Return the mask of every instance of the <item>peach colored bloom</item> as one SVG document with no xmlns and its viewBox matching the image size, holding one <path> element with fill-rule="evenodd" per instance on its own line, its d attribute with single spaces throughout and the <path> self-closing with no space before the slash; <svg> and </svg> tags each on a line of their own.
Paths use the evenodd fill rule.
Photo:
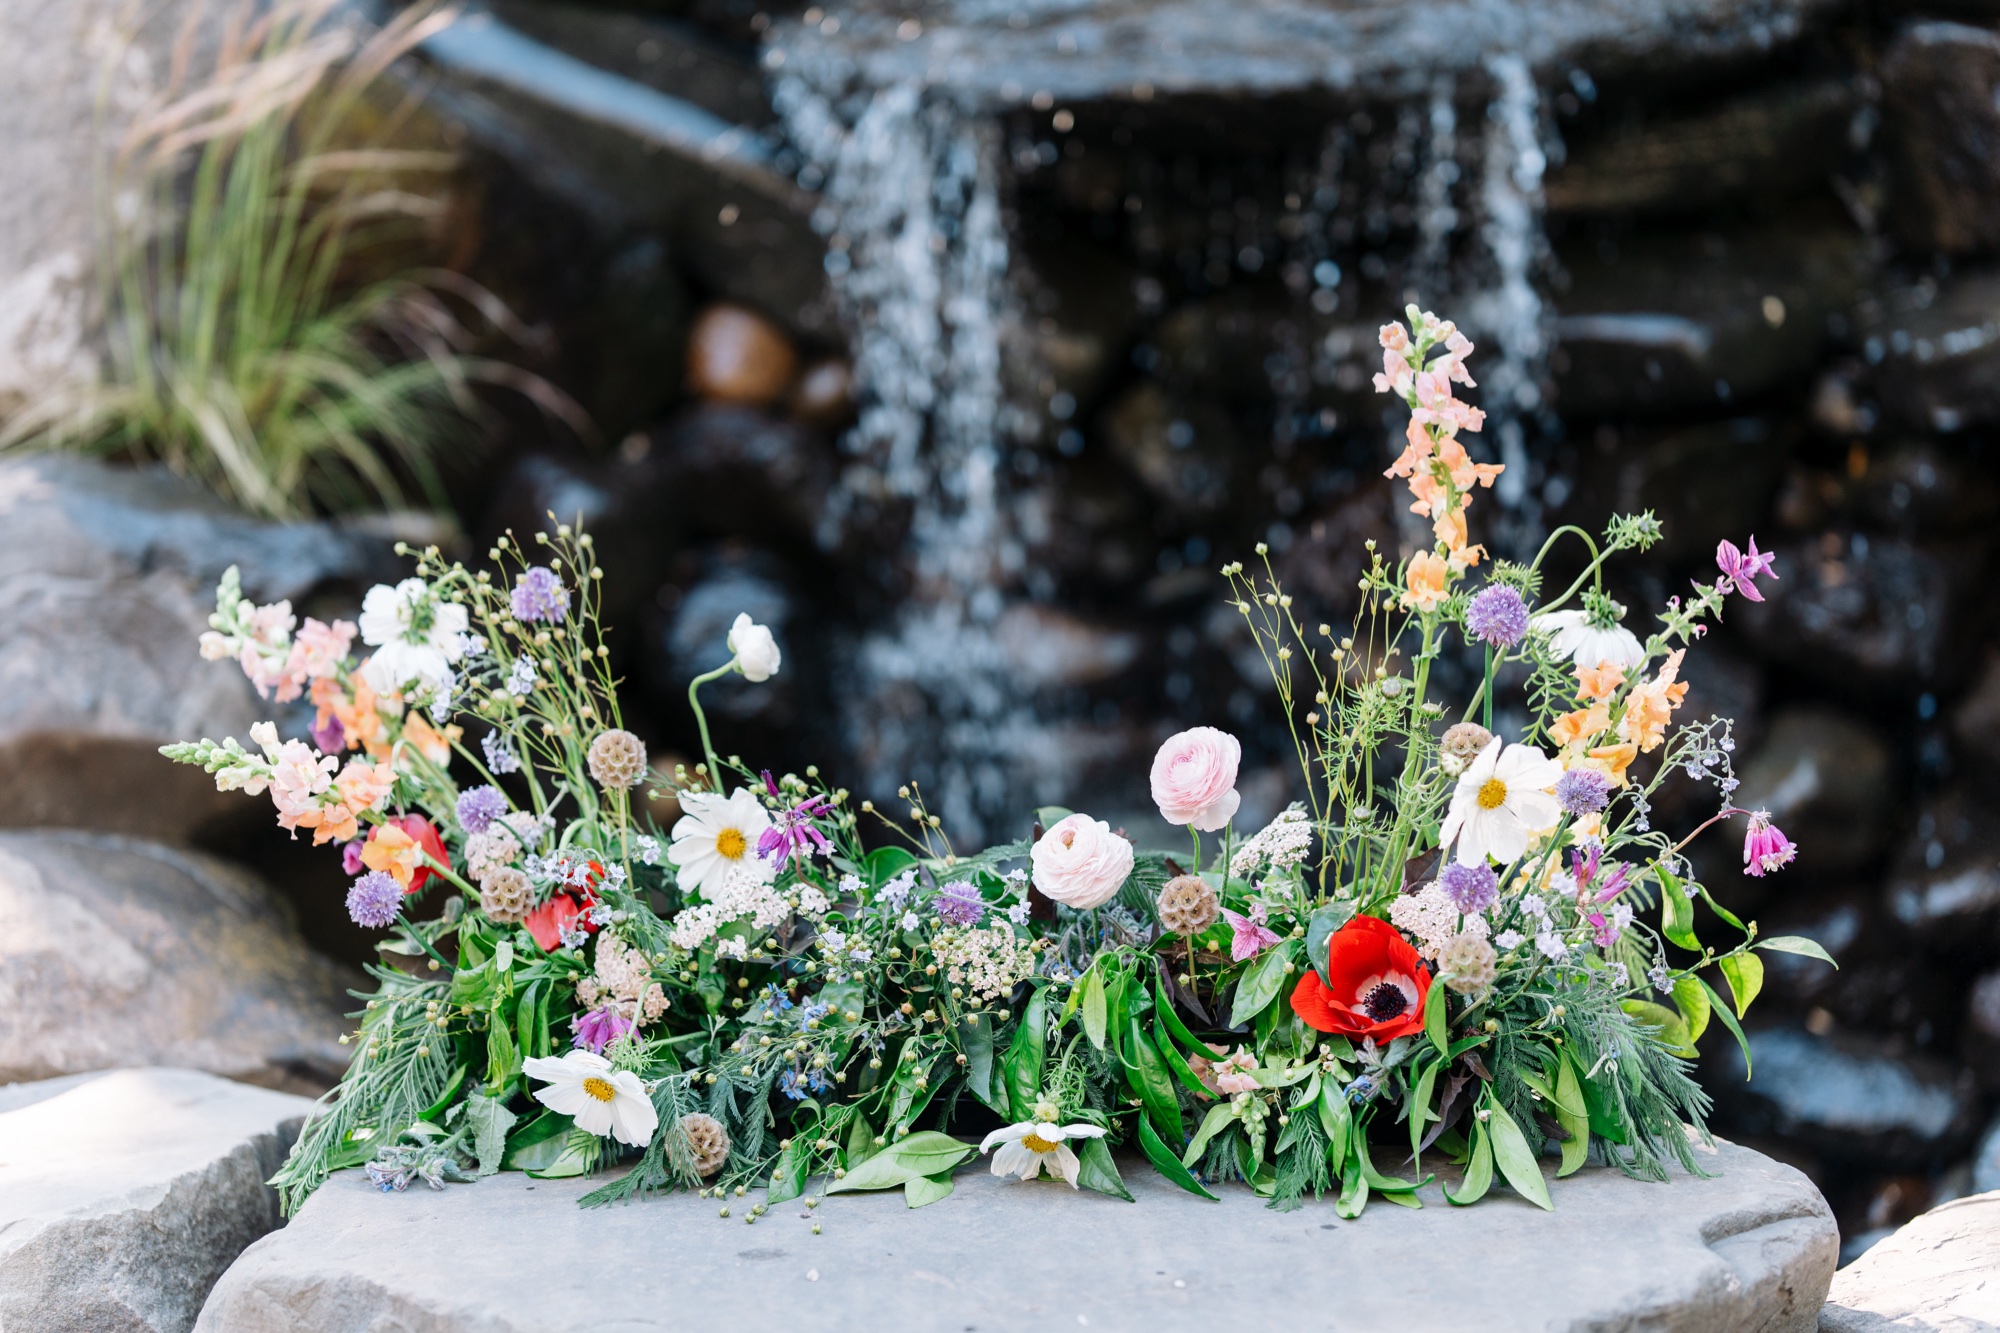
<svg viewBox="0 0 2000 1333">
<path fill-rule="evenodd" d="M 1469 492 L 1476 485 L 1491 488 L 1495 480 L 1506 468 L 1500 464 L 1480 464 L 1473 461 L 1463 446 L 1455 439 L 1447 439 L 1439 443 L 1438 458 L 1449 473 L 1453 484 L 1461 491 Z M 1478 416 L 1478 420 L 1466 428 L 1475 432 L 1479 430 L 1484 417 L 1474 409 L 1465 409 Z"/>
<path fill-rule="evenodd" d="M 1434 453 L 1434 443 L 1427 430 L 1419 423 L 1413 420 L 1406 425 L 1406 448 L 1382 475 L 1389 478 L 1408 477 L 1428 472 L 1427 461 Z"/>
<path fill-rule="evenodd" d="M 318 806 L 297 818 L 298 827 L 314 829 L 314 846 L 333 841 L 348 842 L 359 836 L 360 829 L 356 812 L 342 800 L 331 804 Z"/>
<path fill-rule="evenodd" d="M 1586 701 L 1609 700 L 1624 683 L 1625 668 L 1617 662 L 1608 661 L 1589 668 L 1579 665 L 1575 668 L 1579 686 L 1579 698 Z"/>
<path fill-rule="evenodd" d="M 1407 329 L 1398 321 L 1381 326 L 1378 332 L 1378 343 L 1383 349 L 1406 353 L 1410 346 Z"/>
<path fill-rule="evenodd" d="M 361 852 L 362 862 L 368 869 L 388 872 L 407 892 L 417 871 L 426 868 L 421 845 L 400 827 L 392 823 L 378 825 Z"/>
<path fill-rule="evenodd" d="M 1663 742 L 1666 726 L 1673 710 L 1684 698 L 1688 690 L 1688 683 L 1676 681 L 1678 669 L 1686 649 L 1679 649 L 1668 655 L 1655 678 L 1634 688 L 1628 698 L 1625 712 L 1618 729 L 1621 738 L 1636 744 L 1642 752 L 1650 752 Z"/>
<path fill-rule="evenodd" d="M 1429 469 L 1412 474 L 1407 484 L 1415 500 L 1409 507 L 1411 512 L 1435 519 L 1449 510 L 1454 493 L 1447 487 L 1441 484 Z"/>
<path fill-rule="evenodd" d="M 279 825 L 289 831 L 295 830 L 303 818 L 317 808 L 319 797 L 331 784 L 337 761 L 329 757 L 321 757 L 309 746 L 299 740 L 287 740 L 273 758 L 270 791 L 279 815 Z"/>
<path fill-rule="evenodd" d="M 1602 772 L 1618 787 L 1626 784 L 1626 770 L 1636 757 L 1638 748 L 1630 742 L 1598 746 L 1590 749 L 1583 758 L 1569 767 L 1587 767 Z"/>
<path fill-rule="evenodd" d="M 394 770 L 386 763 L 370 763 L 357 757 L 348 762 L 335 781 L 342 800 L 356 812 L 380 810 L 388 799 L 394 784 Z"/>
<path fill-rule="evenodd" d="M 1447 562 L 1453 574 L 1462 574 L 1466 569 L 1478 565 L 1485 555 L 1483 545 L 1470 545 L 1463 506 L 1437 518 L 1434 522 L 1434 533 L 1447 547 Z"/>
<path fill-rule="evenodd" d="M 333 676 L 313 680 L 310 697 L 319 710 L 314 729 L 323 729 L 329 717 L 336 718 L 343 728 L 346 747 L 364 749 L 377 759 L 387 758 L 390 748 L 386 740 L 383 722 L 377 707 L 377 696 L 357 672 L 345 684 Z"/>
<path fill-rule="evenodd" d="M 1484 412 L 1459 401 L 1452 394 L 1448 373 L 1429 369 L 1415 374 L 1414 383 L 1417 404 L 1412 411 L 1412 420 L 1423 425 L 1437 427 L 1443 439 L 1448 439 L 1461 430 L 1477 432 L 1483 427 Z"/>
<path fill-rule="evenodd" d="M 448 765 L 451 753 L 451 743 L 462 736 L 462 728 L 452 724 L 439 731 L 419 712 L 412 710 L 403 719 L 402 741 L 412 747 L 434 765 Z"/>
<path fill-rule="evenodd" d="M 330 626 L 308 616 L 296 634 L 286 665 L 287 672 L 300 681 L 315 681 L 332 675 L 349 650 L 356 632 L 355 624 L 337 619 Z"/>
<path fill-rule="evenodd" d="M 1258 1067 L 1255 1055 L 1245 1050 L 1238 1050 L 1214 1065 L 1214 1082 L 1218 1092 L 1225 1096 L 1255 1091 L 1259 1085 L 1253 1071 Z"/>
<path fill-rule="evenodd" d="M 1586 741 L 1604 732 L 1609 726 L 1609 711 L 1607 705 L 1600 703 L 1588 708 L 1567 713 L 1557 719 L 1549 729 L 1550 740 L 1559 747 L 1567 748 L 1581 741 Z"/>
<path fill-rule="evenodd" d="M 1425 551 L 1411 557 L 1406 573 L 1406 590 L 1401 599 L 1401 604 L 1406 608 L 1425 613 L 1434 612 L 1447 595 L 1448 567 L 1445 561 L 1433 552 Z"/>
</svg>

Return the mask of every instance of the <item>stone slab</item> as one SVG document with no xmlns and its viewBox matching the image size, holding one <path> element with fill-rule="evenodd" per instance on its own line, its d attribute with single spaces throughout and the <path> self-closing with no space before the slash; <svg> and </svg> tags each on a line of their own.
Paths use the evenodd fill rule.
<svg viewBox="0 0 2000 1333">
<path fill-rule="evenodd" d="M 2000 1190 L 1951 1201 L 1907 1223 L 1835 1275 L 1817 1328 L 1823 1333 L 1989 1333 L 2000 1328 Z"/>
<path fill-rule="evenodd" d="M 279 1224 L 275 1194 L 264 1183 L 280 1164 L 312 1103 L 303 1098 L 231 1082 L 193 1071 L 146 1067 L 0 1088 L 0 1179 L 0 1328 L 9 1333 L 180 1333 L 191 1326 L 214 1281 L 249 1243 Z"/>
<path fill-rule="evenodd" d="M 1338 1220 L 1329 1201 L 1278 1214 L 1237 1186 L 1213 1204 L 1181 1193 L 1137 1160 L 1121 1163 L 1136 1204 L 1044 1182 L 1001 1182 L 976 1164 L 960 1171 L 953 1196 L 916 1212 L 897 1193 L 830 1197 L 815 1210 L 825 1232 L 814 1236 L 798 1201 L 745 1226 L 746 1198 L 722 1221 L 715 1203 L 683 1195 L 585 1212 L 573 1203 L 593 1182 L 536 1181 L 510 1173 L 470 1185 L 384 1196 L 351 1171 L 324 1186 L 285 1229 L 252 1246 L 218 1284 L 196 1328 L 202 1333 L 353 1332 L 393 1329 L 445 1333 L 637 1333 L 641 1330 L 789 1329 L 1006 1332 L 1080 1327 L 1153 1333 L 1240 1328 L 1451 1330 L 1645 1329 L 1657 1333 L 1811 1330 L 1835 1262 L 1836 1229 L 1825 1202 L 1801 1173 L 1738 1146 L 1723 1144 L 1707 1159 L 1715 1175 L 1647 1185 L 1595 1167 L 1552 1185 L 1557 1211 L 1544 1214 L 1503 1189 L 1471 1210 L 1451 1209 L 1430 1184 L 1419 1212 L 1377 1202 L 1356 1222 Z"/>
</svg>

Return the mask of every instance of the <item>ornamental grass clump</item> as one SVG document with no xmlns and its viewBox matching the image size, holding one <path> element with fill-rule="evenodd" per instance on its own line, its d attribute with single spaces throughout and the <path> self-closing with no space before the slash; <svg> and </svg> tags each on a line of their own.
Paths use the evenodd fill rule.
<svg viewBox="0 0 2000 1333">
<path fill-rule="evenodd" d="M 1472 540 L 1466 511 L 1500 471 L 1466 450 L 1482 416 L 1455 398 L 1473 348 L 1450 324 L 1418 310 L 1382 331 L 1382 388 L 1411 409 L 1407 448 L 1394 465 L 1434 540 L 1398 561 L 1372 553 L 1352 626 L 1303 628 L 1268 565 L 1226 567 L 1232 605 L 1261 649 L 1300 764 L 1295 802 L 1258 830 L 1237 827 L 1239 743 L 1209 726 L 1166 739 L 1148 775 L 1171 855 L 1084 811 L 1021 810 L 1034 835 L 979 849 L 957 847 L 915 783 L 899 789 L 894 813 L 807 770 L 776 776 L 712 747 L 699 688 L 727 674 L 767 681 L 784 662 L 772 630 L 740 616 L 690 691 L 704 758 L 662 774 L 623 723 L 599 620 L 592 538 L 568 529 L 499 541 L 478 569 L 423 551 L 410 579 L 369 593 L 360 624 L 296 622 L 287 605 L 250 606 L 231 571 L 202 651 L 235 662 L 267 696 L 311 705 L 310 741 L 259 722 L 249 737 L 167 747 L 230 789 L 270 797 L 280 826 L 343 859 L 356 924 L 382 933 L 375 988 L 348 1037 L 353 1062 L 275 1180 L 289 1210 L 340 1168 L 364 1165 L 387 1190 L 515 1170 L 556 1177 L 605 1173 L 586 1204 L 680 1189 L 767 1193 L 748 1215 L 803 1194 L 901 1188 L 913 1207 L 947 1196 L 953 1171 L 983 1151 L 996 1174 L 1129 1197 L 1112 1144 L 1133 1148 L 1172 1183 L 1204 1197 L 1231 1183 L 1287 1209 L 1324 1196 L 1349 1219 L 1377 1195 L 1412 1206 L 1443 1163 L 1453 1205 L 1505 1186 L 1542 1208 L 1555 1202 L 1537 1159 L 1555 1154 L 1560 1178 L 1595 1160 L 1645 1180 L 1696 1169 L 1708 1098 L 1694 1078 L 1697 1045 L 1715 1025 L 1739 1040 L 1770 950 L 1826 958 L 1810 939 L 1764 936 L 1694 879 L 1686 846 L 1724 820 L 1743 820 L 1748 874 L 1779 874 L 1803 852 L 1763 813 L 1734 807 L 1731 724 L 1683 717 L 1682 661 L 1710 624 L 1773 572 L 1755 551 L 1718 551 L 1718 578 L 1669 601 L 1643 639 L 1601 587 L 1606 563 L 1659 537 L 1650 514 L 1614 517 L 1599 535 L 1565 526 L 1526 564 L 1495 560 Z M 1713 786 L 1716 811 L 1683 837 L 1653 825 L 1653 798 L 1675 772 Z M 1456 641 L 1484 664 L 1469 692 L 1435 690 L 1432 669 Z M 1573 540 L 1587 557 L 1569 586 L 1544 588 L 1548 551 Z M 1525 681 L 1503 717 L 1492 706 L 1505 681 Z"/>
</svg>

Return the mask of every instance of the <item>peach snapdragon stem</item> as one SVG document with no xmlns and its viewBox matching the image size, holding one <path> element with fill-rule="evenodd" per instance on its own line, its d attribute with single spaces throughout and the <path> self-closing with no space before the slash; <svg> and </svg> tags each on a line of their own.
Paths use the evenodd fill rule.
<svg viewBox="0 0 2000 1333">
<path fill-rule="evenodd" d="M 730 661 L 712 671 L 699 675 L 691 680 L 688 690 L 688 697 L 691 709 L 697 722 L 713 790 L 720 795 L 722 790 L 720 768 L 716 754 L 713 748 L 705 715 L 698 698 L 698 690 L 701 685 L 719 678 L 738 668 L 738 659 L 733 655 Z"/>
</svg>

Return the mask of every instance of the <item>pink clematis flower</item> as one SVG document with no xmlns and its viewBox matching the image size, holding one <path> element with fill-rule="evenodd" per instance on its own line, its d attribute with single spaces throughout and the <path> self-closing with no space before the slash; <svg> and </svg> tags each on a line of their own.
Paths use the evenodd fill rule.
<svg viewBox="0 0 2000 1333">
<path fill-rule="evenodd" d="M 1748 600 L 1762 602 L 1764 597 L 1754 584 L 1755 578 L 1765 575 L 1778 579 L 1774 569 L 1775 555 L 1758 552 L 1753 534 L 1749 540 L 1747 552 L 1741 551 L 1731 542 L 1725 539 L 1719 543 L 1716 556 L 1717 565 L 1723 577 L 1722 584 L 1729 586 Z"/>
<path fill-rule="evenodd" d="M 1224 908 L 1222 914 L 1231 926 L 1233 933 L 1231 949 L 1233 961 L 1240 962 L 1253 958 L 1262 950 L 1278 943 L 1281 937 L 1266 926 L 1266 909 L 1262 903 L 1253 903 L 1248 916 Z"/>
<path fill-rule="evenodd" d="M 1771 821 L 1768 811 L 1756 811 L 1751 813 L 1744 845 L 1743 860 L 1745 873 L 1756 878 L 1777 871 L 1795 859 L 1798 848 Z"/>
</svg>

